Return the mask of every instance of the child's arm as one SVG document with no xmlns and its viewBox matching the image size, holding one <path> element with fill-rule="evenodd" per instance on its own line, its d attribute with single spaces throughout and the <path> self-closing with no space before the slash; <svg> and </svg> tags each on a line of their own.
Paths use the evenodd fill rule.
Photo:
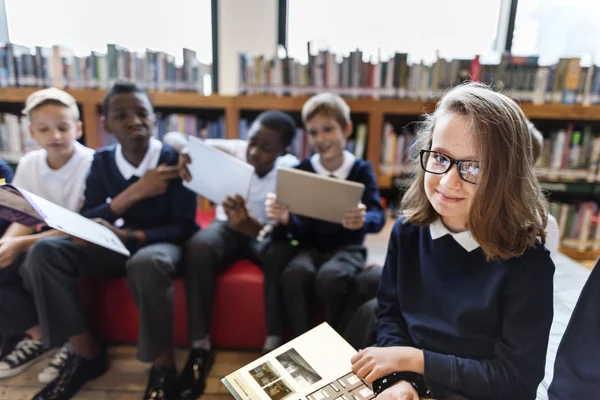
<svg viewBox="0 0 600 400">
<path fill-rule="evenodd" d="M 503 266 L 511 269 L 511 276 L 507 282 L 502 310 L 502 332 L 495 345 L 493 359 L 481 360 L 458 357 L 424 350 L 424 375 L 426 381 L 444 386 L 450 391 L 462 394 L 469 398 L 502 399 L 534 399 L 539 382 L 544 378 L 544 364 L 553 312 L 553 276 L 554 266 L 548 255 L 538 253 L 523 258 L 518 263 Z"/>
<path fill-rule="evenodd" d="M 84 193 L 84 203 L 81 208 L 80 213 L 84 216 L 90 218 L 101 218 L 113 224 L 119 217 L 111 211 L 110 204 L 105 201 L 109 196 L 101 177 L 102 175 L 103 164 L 100 153 L 94 156 L 86 182 Z"/>
<path fill-rule="evenodd" d="M 379 192 L 378 184 L 370 163 L 367 163 L 367 167 L 365 170 L 365 180 L 364 178 L 365 189 L 362 200 L 363 203 L 366 207 L 366 213 L 364 227 L 364 231 L 367 233 L 379 233 L 385 224 L 386 215 L 383 207 L 381 204 L 381 200 Z"/>
<path fill-rule="evenodd" d="M 247 142 L 243 140 L 239 139 L 205 139 L 204 143 L 210 146 L 218 149 L 236 157 L 240 159 L 246 159 Z"/>
<path fill-rule="evenodd" d="M 406 324 L 398 303 L 397 283 L 398 281 L 397 272 L 400 267 L 398 254 L 400 245 L 402 223 L 400 219 L 394 225 L 390 238 L 385 262 L 380 280 L 380 284 L 377 296 L 378 304 L 377 339 L 377 345 L 380 347 L 403 346 L 414 346 L 409 336 Z"/>
<path fill-rule="evenodd" d="M 64 233 L 56 230 L 52 230 L 38 234 L 34 234 L 35 229 L 18 223 L 12 223 L 8 228 L 0 240 L 0 268 L 6 267 L 12 264 L 19 255 L 25 253 L 36 242 L 41 239 L 45 238 L 65 235 Z"/>
</svg>

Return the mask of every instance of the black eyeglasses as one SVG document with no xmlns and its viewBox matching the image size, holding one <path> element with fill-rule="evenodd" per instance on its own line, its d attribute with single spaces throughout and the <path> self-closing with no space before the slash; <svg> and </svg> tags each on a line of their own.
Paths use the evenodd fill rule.
<svg viewBox="0 0 600 400">
<path fill-rule="evenodd" d="M 456 160 L 442 153 L 428 150 L 420 150 L 420 160 L 421 166 L 426 172 L 438 175 L 442 175 L 448 172 L 454 164 L 456 164 L 459 176 L 463 180 L 472 184 L 476 184 L 480 174 L 479 162 L 472 160 Z"/>
</svg>

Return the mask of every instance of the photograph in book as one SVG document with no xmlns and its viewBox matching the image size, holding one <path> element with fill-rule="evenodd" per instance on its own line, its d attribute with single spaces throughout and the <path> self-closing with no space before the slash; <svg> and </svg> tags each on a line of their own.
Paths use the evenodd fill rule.
<svg viewBox="0 0 600 400">
<path fill-rule="evenodd" d="M 299 354 L 296 350 L 292 348 L 286 352 L 276 357 L 277 360 L 294 379 L 297 382 L 302 386 L 307 387 L 321 380 L 322 378 Z"/>
<path fill-rule="evenodd" d="M 334 400 L 338 398 L 349 400 L 369 400 L 374 397 L 370 388 L 352 372 L 351 358 L 358 352 L 349 344 L 326 322 L 241 368 L 221 380 L 236 400 Z"/>
</svg>

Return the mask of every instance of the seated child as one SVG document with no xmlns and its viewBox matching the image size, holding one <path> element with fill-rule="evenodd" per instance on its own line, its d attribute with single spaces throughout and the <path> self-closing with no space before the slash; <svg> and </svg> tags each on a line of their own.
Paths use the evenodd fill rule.
<svg viewBox="0 0 600 400">
<path fill-rule="evenodd" d="M 264 352 L 280 345 L 282 330 L 279 305 L 279 260 L 285 255 L 275 254 L 266 258 L 272 262 L 263 263 L 263 252 L 271 253 L 267 241 L 258 241 L 257 236 L 268 222 L 264 206 L 266 193 L 276 190 L 277 166 L 294 167 L 298 162 L 298 158 L 285 154 L 296 133 L 296 124 L 290 116 L 279 111 L 268 111 L 259 115 L 251 127 L 247 140 L 205 140 L 206 143 L 229 153 L 253 166 L 255 170 L 247 202 L 239 195 L 229 198 L 217 208 L 217 218 L 209 227 L 196 233 L 185 246 L 184 257 L 187 289 L 189 334 L 193 347 L 181 378 L 184 398 L 196 398 L 202 394 L 208 372 L 212 363 L 210 335 L 215 285 L 217 276 L 238 259 L 251 259 L 264 270 L 264 295 L 265 299 L 267 338 L 264 345 Z M 183 178 L 188 181 L 190 177 L 185 165 L 190 159 L 184 156 L 180 164 Z"/>
<path fill-rule="evenodd" d="M 337 224 L 294 215 L 276 202 L 276 195 L 270 194 L 266 204 L 267 216 L 282 225 L 286 226 L 293 237 L 299 241 L 298 251 L 282 273 L 281 281 L 285 307 L 294 336 L 301 335 L 309 329 L 308 303 L 314 293 L 325 306 L 326 320 L 333 328 L 338 329 L 341 317 L 354 276 L 364 267 L 366 260 L 366 249 L 363 244 L 365 233 L 379 233 L 385 222 L 385 213 L 381 204 L 377 182 L 370 163 L 356 158 L 349 152 L 345 150 L 348 139 L 352 132 L 349 107 L 341 97 L 327 92 L 312 97 L 303 105 L 302 116 L 311 145 L 315 152 L 313 156 L 301 162 L 297 168 L 304 171 L 351 181 L 363 183 L 365 188 L 361 204 L 348 211 L 343 221 Z"/>
<path fill-rule="evenodd" d="M 41 149 L 27 153 L 20 159 L 13 182 L 14 185 L 73 211 L 78 211 L 82 205 L 85 180 L 91 164 L 94 152 L 78 142 L 82 135 L 82 124 L 79 120 L 79 111 L 74 98 L 64 91 L 54 88 L 49 88 L 32 93 L 28 98 L 23 112 L 30 121 L 29 129 L 31 136 Z M 63 237 L 63 233 L 53 230 L 37 233 L 35 229 L 14 222 L 7 229 L 0 240 L 0 332 L 3 338 L 3 345 L 5 353 L 0 361 L 0 378 L 7 378 L 19 374 L 38 360 L 47 356 L 50 349 L 42 345 L 36 310 L 31 295 L 24 287 L 19 271 L 24 258 L 29 248 L 40 239 L 59 235 Z M 64 345 L 56 354 L 54 358 L 38 376 L 39 382 L 48 383 L 56 377 L 69 351 L 69 345 Z"/>
<path fill-rule="evenodd" d="M 600 370 L 599 366 L 600 352 L 600 260 L 595 265 L 581 293 L 557 351 L 554 367 L 553 379 L 548 390 L 548 400 L 585 399 L 595 399 L 600 397 Z"/>
<path fill-rule="evenodd" d="M 11 183 L 14 175 L 13 170 L 9 164 L 5 160 L 0 159 L 0 183 Z M 10 224 L 10 221 L 0 220 L 0 236 L 3 235 Z M 0 347 L 0 357 L 3 355 L 1 345 Z"/>
<path fill-rule="evenodd" d="M 195 222 L 196 196 L 183 186 L 178 176 L 177 155 L 175 151 L 153 138 L 156 120 L 149 96 L 133 84 L 118 82 L 110 89 L 104 98 L 102 111 L 104 128 L 116 137 L 118 144 L 96 151 L 86 183 L 85 200 L 81 213 L 109 227 L 127 246 L 133 255 L 128 258 L 104 248 L 67 237 L 40 240 L 31 247 L 22 267 L 22 273 L 26 286 L 33 292 L 44 343 L 48 348 L 69 341 L 73 349 L 58 377 L 41 390 L 34 399 L 71 399 L 85 383 L 104 374 L 108 368 L 107 350 L 97 341 L 89 328 L 77 285 L 78 278 L 107 279 L 127 276 L 132 293 L 140 313 L 138 356 L 139 361 L 153 363 L 144 399 L 176 399 L 178 394 L 173 345 L 173 291 L 172 278 L 178 274 L 181 255 L 181 246 L 197 229 Z M 123 222 L 118 228 L 112 224 L 118 220 Z"/>
<path fill-rule="evenodd" d="M 376 327 L 377 302 L 376 298 L 378 286 L 382 270 L 381 268 L 374 267 L 356 276 L 358 292 L 356 296 L 358 300 L 348 306 L 347 314 L 351 314 L 348 323 L 344 327 L 344 337 L 354 348 L 364 348 L 370 346 L 375 343 Z M 549 212 L 545 232 L 546 234 L 544 246 L 550 251 L 551 257 L 558 253 L 559 235 L 559 230 L 557 221 Z M 540 158 L 543 145 L 543 136 L 529 120 L 527 122 L 529 132 L 532 137 L 532 155 L 534 163 Z M 352 315 L 352 306 L 356 304 L 360 305 Z M 364 302 L 360 302 L 361 298 Z"/>
<path fill-rule="evenodd" d="M 415 147 L 419 152 L 419 168 L 401 202 L 402 215 L 393 228 L 378 295 L 377 345 L 360 351 L 351 359 L 353 371 L 368 383 L 374 383 L 374 391 L 385 398 L 443 398 L 456 394 L 471 399 L 534 399 L 538 385 L 543 378 L 546 353 L 553 314 L 553 282 L 554 266 L 548 251 L 537 238 L 544 239 L 547 214 L 546 202 L 532 168 L 531 137 L 524 114 L 515 102 L 481 84 L 472 83 L 454 87 L 444 95 L 417 135 Z"/>
</svg>

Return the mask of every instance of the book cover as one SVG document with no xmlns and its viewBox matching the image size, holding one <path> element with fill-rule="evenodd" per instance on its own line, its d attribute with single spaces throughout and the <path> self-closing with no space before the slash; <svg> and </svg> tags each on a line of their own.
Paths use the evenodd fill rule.
<svg viewBox="0 0 600 400">
<path fill-rule="evenodd" d="M 351 369 L 351 357 L 357 352 L 337 332 L 325 322 L 301 336 L 223 378 L 222 382 L 237 400 L 334 400 L 369 400 L 375 397 L 372 388 L 354 374 Z"/>
</svg>

